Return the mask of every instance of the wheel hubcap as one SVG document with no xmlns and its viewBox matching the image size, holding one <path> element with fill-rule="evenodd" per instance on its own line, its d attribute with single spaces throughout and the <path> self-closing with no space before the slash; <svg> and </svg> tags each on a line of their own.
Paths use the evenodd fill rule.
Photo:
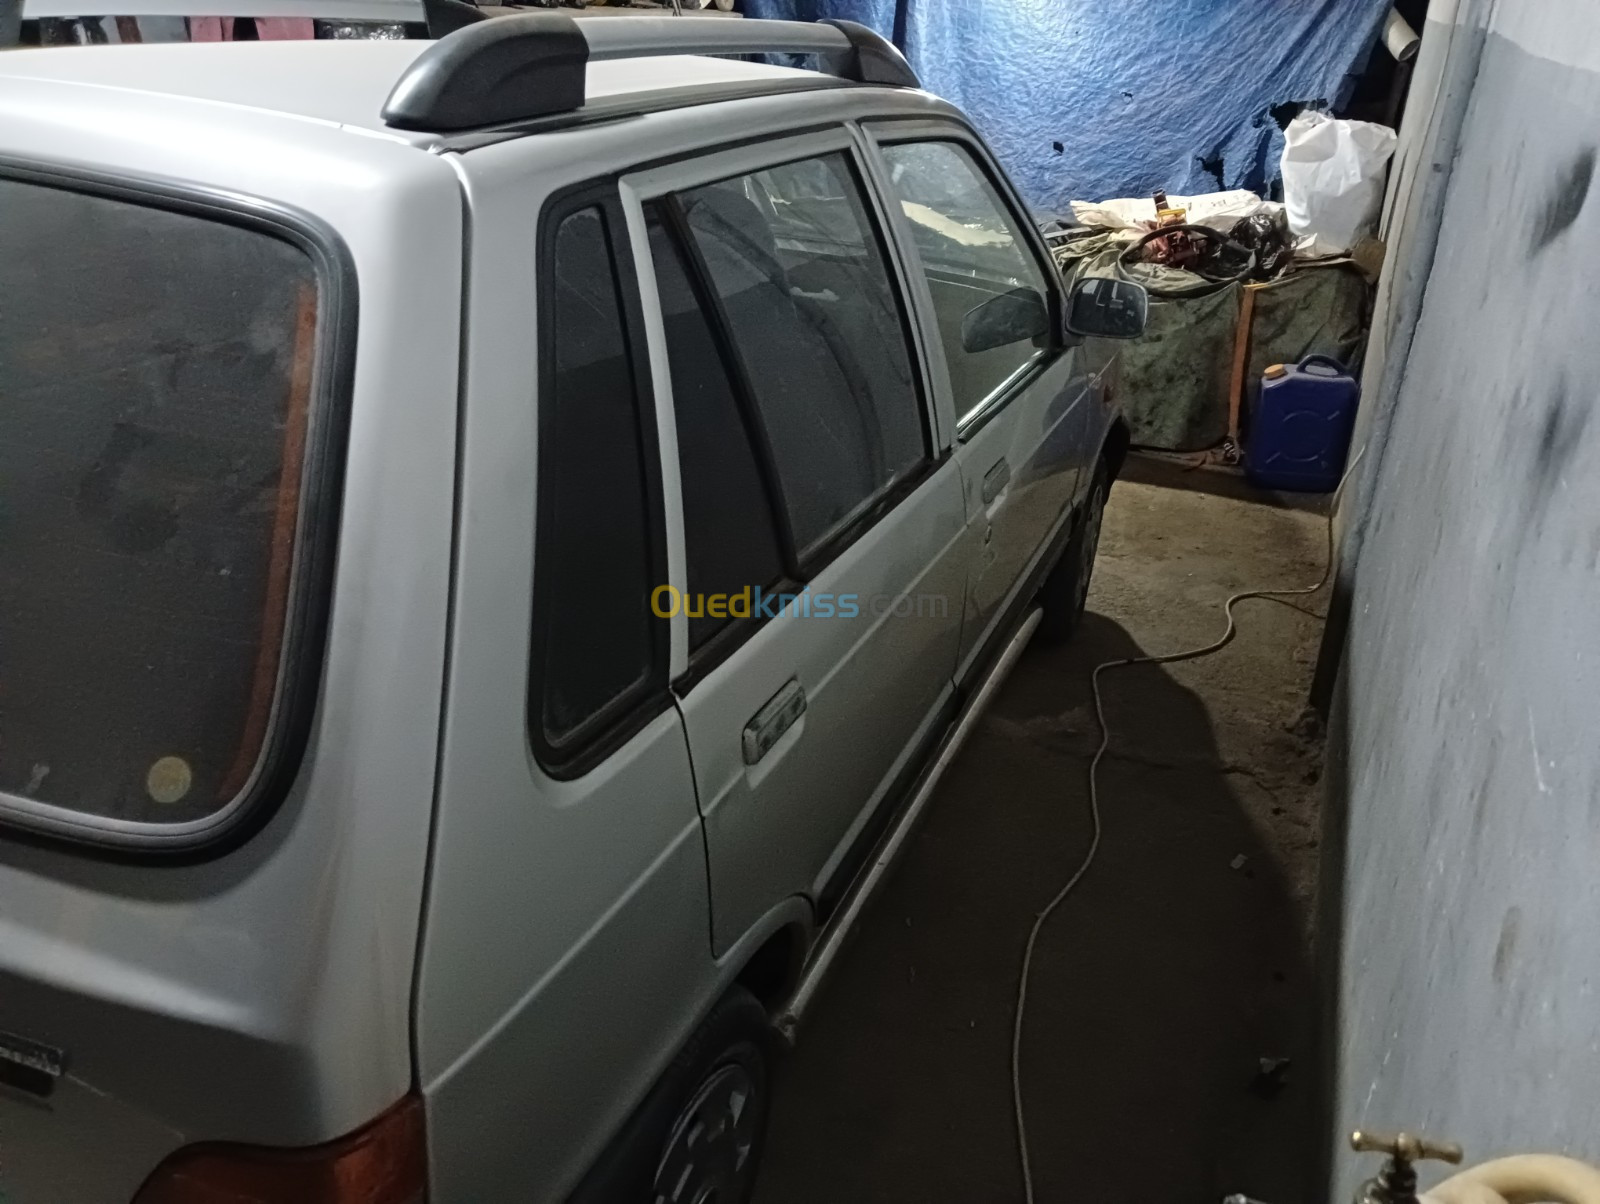
<svg viewBox="0 0 1600 1204">
<path fill-rule="evenodd" d="M 741 1199 L 754 1165 L 751 1157 L 758 1129 L 757 1086 L 748 1070 L 737 1063 L 718 1068 L 705 1080 L 673 1126 L 656 1178 L 654 1204 L 726 1204 Z"/>
</svg>

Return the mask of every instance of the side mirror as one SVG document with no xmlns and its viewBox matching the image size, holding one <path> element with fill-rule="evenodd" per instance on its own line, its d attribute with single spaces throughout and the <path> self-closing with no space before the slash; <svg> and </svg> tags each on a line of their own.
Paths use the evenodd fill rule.
<svg viewBox="0 0 1600 1204">
<path fill-rule="evenodd" d="M 1045 335 L 1049 328 L 1048 307 L 1043 297 L 1034 289 L 1024 286 L 990 298 L 967 313 L 961 322 L 962 348 L 969 353 L 982 351 Z"/>
<path fill-rule="evenodd" d="M 1119 339 L 1136 338 L 1144 332 L 1148 315 L 1148 294 L 1142 285 L 1122 280 L 1092 277 L 1079 280 L 1068 297 L 1066 328 L 1072 334 L 1095 337 Z"/>
</svg>

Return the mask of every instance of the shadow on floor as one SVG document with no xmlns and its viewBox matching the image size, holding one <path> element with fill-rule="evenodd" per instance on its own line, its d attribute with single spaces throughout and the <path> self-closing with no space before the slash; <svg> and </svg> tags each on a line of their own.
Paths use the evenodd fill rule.
<svg viewBox="0 0 1600 1204">
<path fill-rule="evenodd" d="M 1101 773 L 1104 834 L 1097 862 L 1040 937 L 1029 1000 L 1022 1077 L 1038 1202 L 1211 1202 L 1234 1190 L 1277 1204 L 1300 1201 L 1310 1104 L 1311 977 L 1288 893 L 1231 783 L 1239 769 L 1223 765 L 1205 704 L 1161 667 L 1139 666 L 1102 676 L 1113 741 Z M 1090 838 L 1086 770 L 1098 737 L 1088 688 L 1093 665 L 1142 652 L 1120 625 L 1092 614 L 1069 646 L 1031 648 L 949 775 L 908 854 L 841 962 L 780 1084 L 757 1204 L 849 1204 L 854 1201 L 989 1202 L 1022 1199 L 1008 1062 L 1017 983 L 1028 926 L 1082 858 Z M 1281 1092 L 1257 1091 L 1258 1058 L 1293 1059 Z"/>
</svg>

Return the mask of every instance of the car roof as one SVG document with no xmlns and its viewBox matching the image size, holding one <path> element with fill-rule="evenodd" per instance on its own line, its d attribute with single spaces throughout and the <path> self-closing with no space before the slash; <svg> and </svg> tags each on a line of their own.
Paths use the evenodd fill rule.
<svg viewBox="0 0 1600 1204">
<path fill-rule="evenodd" d="M 201 105 L 244 108 L 329 124 L 425 146 L 439 141 L 439 135 L 391 129 L 380 116 L 385 102 L 401 75 L 432 42 L 327 39 L 302 41 L 115 45 L 15 49 L 0 54 L 0 80 L 36 80 L 115 92 L 191 100 Z M 711 85 L 820 81 L 816 72 L 701 56 L 664 56 L 590 63 L 586 78 L 586 101 Z"/>
</svg>

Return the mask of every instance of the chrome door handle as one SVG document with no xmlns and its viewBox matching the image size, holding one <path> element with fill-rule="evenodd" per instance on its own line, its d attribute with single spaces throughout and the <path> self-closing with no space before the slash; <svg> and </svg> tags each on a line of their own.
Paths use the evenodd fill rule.
<svg viewBox="0 0 1600 1204">
<path fill-rule="evenodd" d="M 766 703 L 746 725 L 742 733 L 743 760 L 746 765 L 753 765 L 759 762 L 806 710 L 807 701 L 804 689 L 797 678 L 792 678 Z"/>
<path fill-rule="evenodd" d="M 983 479 L 981 493 L 983 504 L 991 503 L 1005 488 L 1011 479 L 1011 469 L 1008 461 L 1004 457 L 992 466 Z"/>
</svg>

